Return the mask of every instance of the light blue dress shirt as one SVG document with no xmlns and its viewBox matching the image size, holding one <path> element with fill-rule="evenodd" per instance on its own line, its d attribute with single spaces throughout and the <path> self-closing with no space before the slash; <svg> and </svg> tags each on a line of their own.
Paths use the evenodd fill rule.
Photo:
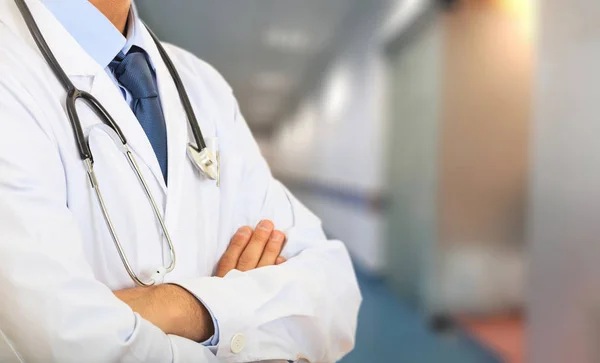
<svg viewBox="0 0 600 363">
<path fill-rule="evenodd" d="M 133 45 L 145 49 L 139 29 L 142 24 L 137 15 L 133 6 L 129 16 L 127 37 L 123 36 L 106 17 L 87 0 L 40 0 L 86 52 L 99 64 L 103 67 L 115 84 L 121 91 L 126 101 L 131 106 L 132 98 L 129 92 L 119 84 L 108 66 L 113 59 L 121 52 L 126 55 Z M 206 307 L 211 315 L 215 330 L 215 334 L 202 344 L 209 347 L 217 347 L 219 340 L 219 330 L 218 323 L 210 309 Z M 153 70 L 155 72 L 154 64 L 148 54 L 148 59 Z"/>
</svg>

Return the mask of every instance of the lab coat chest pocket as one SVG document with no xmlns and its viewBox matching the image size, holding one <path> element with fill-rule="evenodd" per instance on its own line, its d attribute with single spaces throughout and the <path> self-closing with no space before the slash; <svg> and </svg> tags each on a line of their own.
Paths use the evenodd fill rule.
<svg viewBox="0 0 600 363">
<path fill-rule="evenodd" d="M 240 191 L 243 163 L 241 157 L 226 149 L 220 152 L 220 178 L 218 190 L 219 190 L 219 200 L 215 201 L 220 205 L 219 212 L 218 234 L 216 239 L 217 243 L 213 245 L 211 253 L 208 255 L 212 258 L 206 262 L 214 268 L 226 249 L 237 228 L 241 227 L 241 221 L 235 221 L 236 208 L 239 208 L 238 201 Z"/>
<path fill-rule="evenodd" d="M 210 180 L 199 172 L 186 157 L 184 171 L 177 186 L 170 185 L 166 218 L 177 256 L 177 264 L 172 273 L 168 274 L 165 281 L 170 282 L 198 276 L 208 276 L 212 274 L 212 256 L 214 252 L 220 218 L 220 198 L 221 192 L 215 180 Z"/>
</svg>

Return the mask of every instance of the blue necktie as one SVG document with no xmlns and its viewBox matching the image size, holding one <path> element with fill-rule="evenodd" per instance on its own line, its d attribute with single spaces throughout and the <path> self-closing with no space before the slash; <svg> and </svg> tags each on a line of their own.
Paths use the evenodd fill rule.
<svg viewBox="0 0 600 363">
<path fill-rule="evenodd" d="M 139 47 L 133 46 L 125 56 L 121 53 L 111 62 L 109 66 L 114 73 L 115 77 L 121 85 L 129 91 L 132 97 L 131 108 L 146 134 L 155 153 L 163 175 L 165 182 L 167 181 L 167 139 L 165 119 L 163 113 L 159 97 L 157 85 L 153 72 L 147 60 L 145 51 Z"/>
</svg>

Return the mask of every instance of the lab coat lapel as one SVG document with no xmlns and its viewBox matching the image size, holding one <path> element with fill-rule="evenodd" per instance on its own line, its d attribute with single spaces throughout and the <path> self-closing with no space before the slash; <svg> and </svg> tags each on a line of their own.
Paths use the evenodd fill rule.
<svg viewBox="0 0 600 363">
<path fill-rule="evenodd" d="M 136 155 L 139 159 L 137 161 L 145 164 L 151 171 L 159 186 L 161 186 L 163 193 L 166 193 L 166 185 L 156 155 L 148 138 L 136 117 L 123 97 L 121 92 L 107 74 L 103 71 L 94 78 L 91 92 L 113 117 L 121 129 L 131 150 L 133 150 Z"/>
<path fill-rule="evenodd" d="M 180 229 L 173 227 L 180 225 L 180 220 L 187 218 L 182 212 L 197 216 L 197 223 L 203 224 L 199 232 L 192 237 L 199 242 L 217 241 L 217 234 L 218 220 L 220 213 L 220 190 L 216 186 L 216 182 L 200 175 L 195 169 L 187 156 L 186 149 L 189 142 L 195 142 L 186 114 L 173 79 L 161 58 L 157 48 L 146 28 L 140 27 L 146 51 L 152 59 L 156 69 L 159 91 L 167 126 L 168 144 L 168 192 L 166 204 L 165 219 L 177 248 L 180 242 L 191 239 L 189 234 L 180 234 Z M 201 129 L 205 138 L 216 137 L 215 120 L 215 114 L 211 109 L 208 95 L 199 84 L 194 84 L 197 88 L 193 91 L 188 89 L 188 93 Z M 210 249 L 212 244 L 202 244 L 207 259 L 211 255 Z M 180 255 L 178 260 L 182 261 L 188 258 Z M 174 54 L 171 59 L 176 63 L 177 58 Z"/>
<path fill-rule="evenodd" d="M 166 123 L 167 134 L 168 168 L 168 191 L 166 205 L 165 217 L 167 225 L 174 225 L 173 223 L 178 217 L 184 192 L 182 185 L 185 163 L 189 162 L 186 153 L 186 146 L 188 142 L 188 122 L 178 94 L 177 89 L 171 76 L 159 53 L 153 40 L 145 27 L 140 23 L 139 31 L 141 31 L 145 49 L 151 58 L 156 69 L 157 81 L 161 103 Z"/>
<path fill-rule="evenodd" d="M 92 94 L 107 110 L 115 120 L 123 132 L 130 147 L 138 157 L 138 161 L 146 165 L 152 172 L 163 192 L 166 193 L 166 186 L 157 159 L 150 143 L 141 126 L 120 92 L 101 66 L 93 60 L 39 0 L 27 0 L 27 4 L 35 20 L 51 50 L 65 72 L 77 87 Z M 17 7 L 13 1 L 3 0 L 0 4 L 0 20 L 24 39 L 38 53 L 38 49 Z M 92 125 L 101 121 L 88 110 L 83 110 L 80 115 L 84 132 Z M 80 106 L 78 110 L 85 108 Z"/>
</svg>

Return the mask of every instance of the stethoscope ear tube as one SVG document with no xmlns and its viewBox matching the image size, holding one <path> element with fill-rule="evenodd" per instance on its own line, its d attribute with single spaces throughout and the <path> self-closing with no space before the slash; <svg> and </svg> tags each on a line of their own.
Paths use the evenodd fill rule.
<svg viewBox="0 0 600 363">
<path fill-rule="evenodd" d="M 176 86 L 181 102 L 183 106 L 196 143 L 197 143 L 196 147 L 200 152 L 206 149 L 206 144 L 191 104 L 182 81 L 174 65 L 165 50 L 160 43 L 160 41 L 147 25 L 144 24 L 148 32 L 152 37 L 163 60 L 168 69 L 171 76 Z"/>
<path fill-rule="evenodd" d="M 30 32 L 42 55 L 55 75 L 58 79 L 67 93 L 66 104 L 66 109 L 74 134 L 80 156 L 82 160 L 88 160 L 93 163 L 93 156 L 87 144 L 78 114 L 76 108 L 76 101 L 80 98 L 86 102 L 102 120 L 109 123 L 116 131 L 123 143 L 127 143 L 125 137 L 116 123 L 102 105 L 90 94 L 80 90 L 75 87 L 66 74 L 53 54 L 49 46 L 45 40 L 28 7 L 24 0 L 14 0 Z"/>
<path fill-rule="evenodd" d="M 75 88 L 67 75 L 61 67 L 59 63 L 54 56 L 50 48 L 45 40 L 30 11 L 24 0 L 14 0 L 32 36 L 43 56 L 67 92 L 68 92 Z"/>
<path fill-rule="evenodd" d="M 42 55 L 57 78 L 66 91 L 68 95 L 66 103 L 67 112 L 71 123 L 76 140 L 79 153 L 82 160 L 88 159 L 93 162 L 91 153 L 86 143 L 82 128 L 75 107 L 75 102 L 81 95 L 80 91 L 75 87 L 56 59 L 36 23 L 30 10 L 24 0 L 14 0 L 30 32 Z"/>
<path fill-rule="evenodd" d="M 66 107 L 74 132 L 81 158 L 93 160 L 92 156 L 89 149 L 86 144 L 85 139 L 78 115 L 75 106 L 75 101 L 82 97 L 88 104 L 92 106 L 95 112 L 102 114 L 119 135 L 124 142 L 125 138 L 116 123 L 98 101 L 93 96 L 77 89 L 62 68 L 50 49 L 34 19 L 32 14 L 24 0 L 14 0 L 33 38 L 44 58 L 66 91 L 68 95 Z M 149 33 L 153 39 L 162 58 L 166 65 L 175 84 L 182 104 L 186 113 L 196 144 L 197 149 L 201 151 L 207 147 L 201 131 L 196 117 L 182 81 L 176 69 L 159 40 L 149 27 L 144 24 Z"/>
<path fill-rule="evenodd" d="M 108 112 L 94 96 L 87 92 L 73 88 L 68 94 L 66 107 L 69 119 L 71 122 L 76 138 L 82 159 L 90 158 L 93 162 L 93 157 L 88 145 L 87 144 L 76 109 L 76 102 L 79 98 L 86 103 L 103 122 L 104 124 L 113 129 L 122 144 L 127 144 L 127 140 L 116 122 Z"/>
<path fill-rule="evenodd" d="M 83 160 L 88 159 L 93 163 L 93 157 L 85 138 L 81 125 L 81 123 L 76 110 L 76 102 L 81 96 L 81 92 L 77 88 L 73 87 L 68 93 L 66 103 L 66 108 L 69 120 L 71 121 L 71 126 L 72 126 L 80 156 Z"/>
<path fill-rule="evenodd" d="M 66 104 L 66 111 L 73 130 L 80 156 L 83 161 L 91 185 L 95 192 L 106 223 L 121 260 L 131 278 L 140 286 L 150 286 L 157 283 L 162 283 L 165 275 L 174 269 L 176 261 L 174 248 L 164 220 L 146 182 L 137 162 L 128 147 L 126 138 L 115 121 L 97 99 L 89 93 L 76 88 L 62 68 L 50 49 L 24 0 L 14 0 L 30 32 L 42 55 L 67 93 Z M 107 132 L 119 149 L 126 157 L 138 180 L 142 186 L 169 246 L 171 261 L 168 267 L 160 266 L 155 272 L 150 281 L 145 282 L 138 278 L 129 263 L 106 208 L 94 170 L 94 159 L 88 141 L 85 136 L 76 107 L 76 102 L 80 99 L 86 103 L 103 122 L 99 126 Z M 149 33 L 153 39 L 162 58 L 167 67 L 176 87 L 197 145 L 188 145 L 188 154 L 198 170 L 211 179 L 218 179 L 218 160 L 207 147 L 191 104 L 182 81 L 166 51 L 151 30 L 146 26 Z"/>
</svg>

